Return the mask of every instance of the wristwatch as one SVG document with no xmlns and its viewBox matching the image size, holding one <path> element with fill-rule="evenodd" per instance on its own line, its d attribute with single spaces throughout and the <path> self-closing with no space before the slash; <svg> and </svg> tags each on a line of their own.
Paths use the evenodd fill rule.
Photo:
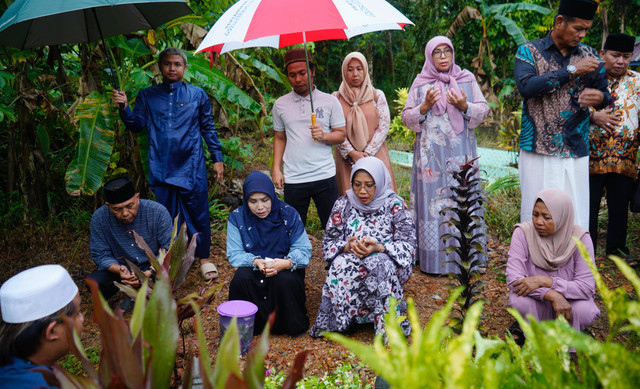
<svg viewBox="0 0 640 389">
<path fill-rule="evenodd" d="M 575 65 L 571 64 L 570 64 L 566 67 L 567 71 L 571 77 L 575 76 L 575 75 L 577 71 L 577 67 Z"/>
</svg>

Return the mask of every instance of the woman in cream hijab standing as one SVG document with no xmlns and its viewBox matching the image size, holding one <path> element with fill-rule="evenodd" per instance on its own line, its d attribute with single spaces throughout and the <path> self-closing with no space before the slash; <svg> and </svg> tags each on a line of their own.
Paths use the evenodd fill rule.
<svg viewBox="0 0 640 389">
<path fill-rule="evenodd" d="M 336 173 L 338 185 L 339 196 L 344 195 L 346 190 L 350 189 L 351 166 L 359 159 L 369 156 L 374 156 L 383 161 L 391 176 L 391 189 L 396 190 L 396 184 L 389 156 L 388 148 L 385 141 L 389 130 L 390 114 L 385 95 L 382 91 L 374 88 L 371 82 L 367 61 L 363 54 L 356 52 L 352 52 L 345 57 L 342 66 L 342 82 L 338 91 L 333 94 L 340 102 L 344 112 L 346 121 L 347 138 L 343 144 L 337 146 L 335 150 Z"/>
</svg>

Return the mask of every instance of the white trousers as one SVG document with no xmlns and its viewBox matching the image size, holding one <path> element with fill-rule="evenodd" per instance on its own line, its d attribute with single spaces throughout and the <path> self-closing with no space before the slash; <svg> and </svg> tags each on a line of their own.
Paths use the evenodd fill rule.
<svg viewBox="0 0 640 389">
<path fill-rule="evenodd" d="M 527 151 L 521 149 L 519 157 L 519 170 L 521 193 L 521 222 L 532 220 L 532 210 L 536 200 L 535 196 L 541 190 L 547 188 L 556 188 L 561 189 L 568 193 L 572 199 L 575 217 L 574 223 L 589 231 L 589 157 L 573 158 L 565 158 L 543 155 Z"/>
</svg>

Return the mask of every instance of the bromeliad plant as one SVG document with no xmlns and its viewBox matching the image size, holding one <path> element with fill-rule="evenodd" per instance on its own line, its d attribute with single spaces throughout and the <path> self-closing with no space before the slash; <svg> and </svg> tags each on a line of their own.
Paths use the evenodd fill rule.
<svg viewBox="0 0 640 389">
<path fill-rule="evenodd" d="M 483 231 L 485 194 L 481 187 L 482 179 L 479 174 L 479 167 L 476 158 L 469 160 L 465 159 L 464 163 L 455 162 L 457 166 L 449 171 L 456 184 L 447 187 L 451 194 L 447 197 L 451 205 L 440 210 L 440 214 L 449 218 L 440 223 L 454 232 L 442 234 L 440 238 L 446 246 L 442 249 L 448 256 L 455 255 L 449 262 L 455 264 L 459 272 L 452 277 L 464 288 L 458 300 L 459 306 L 457 310 L 460 316 L 452 319 L 451 325 L 459 330 L 467 311 L 480 294 L 480 290 L 483 281 L 476 279 L 479 275 L 479 269 L 483 264 L 483 256 L 486 246 L 486 236 Z"/>
</svg>

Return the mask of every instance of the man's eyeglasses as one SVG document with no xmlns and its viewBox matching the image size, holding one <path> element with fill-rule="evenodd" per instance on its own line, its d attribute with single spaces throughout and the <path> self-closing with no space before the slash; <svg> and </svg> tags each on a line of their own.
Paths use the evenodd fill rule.
<svg viewBox="0 0 640 389">
<path fill-rule="evenodd" d="M 436 49 L 438 50 L 434 50 L 432 54 L 434 58 L 435 57 L 441 57 L 443 54 L 444 56 L 445 57 L 451 57 L 453 53 L 451 49 L 445 49 L 441 51 L 442 50 Z"/>
</svg>

